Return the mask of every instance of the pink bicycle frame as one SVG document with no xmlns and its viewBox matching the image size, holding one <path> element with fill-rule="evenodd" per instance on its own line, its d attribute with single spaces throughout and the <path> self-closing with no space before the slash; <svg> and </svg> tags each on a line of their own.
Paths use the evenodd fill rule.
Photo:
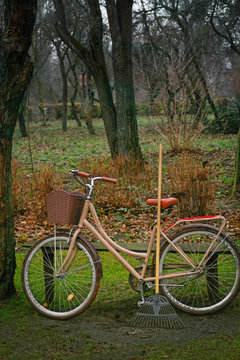
<svg viewBox="0 0 240 360">
<path fill-rule="evenodd" d="M 173 278 L 190 274 L 198 273 L 200 267 L 207 258 L 210 252 L 222 231 L 226 223 L 225 217 L 218 215 L 216 216 L 207 216 L 186 218 L 179 220 L 170 226 L 161 231 L 161 235 L 185 260 L 194 270 L 172 273 L 165 275 L 160 275 L 159 279 Z M 84 228 L 88 229 L 104 246 L 130 273 L 140 281 L 146 282 L 155 280 L 155 277 L 145 277 L 146 272 L 150 257 L 152 251 L 156 233 L 156 224 L 154 227 L 148 247 L 147 252 L 144 253 L 131 251 L 114 242 L 106 233 L 101 225 L 94 206 L 90 200 L 86 200 L 84 206 L 77 229 L 73 235 L 68 253 L 58 273 L 62 271 L 65 266 L 68 268 L 74 259 L 75 255 L 75 242 L 79 233 Z M 211 220 L 221 220 L 222 222 L 217 235 L 210 245 L 203 257 L 200 263 L 197 267 L 184 251 L 180 248 L 173 244 L 166 234 L 171 229 L 181 223 L 207 221 Z M 123 258 L 119 252 L 129 255 L 138 259 L 145 259 L 141 273 L 139 273 Z M 92 215 L 95 226 L 93 226 L 87 219 L 89 211 Z"/>
</svg>

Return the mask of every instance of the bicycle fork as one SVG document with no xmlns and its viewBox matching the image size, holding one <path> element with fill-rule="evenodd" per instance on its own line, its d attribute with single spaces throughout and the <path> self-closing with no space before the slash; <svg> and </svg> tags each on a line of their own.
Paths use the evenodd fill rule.
<svg viewBox="0 0 240 360">
<path fill-rule="evenodd" d="M 60 275 L 60 274 L 64 268 L 65 273 L 68 270 L 74 260 L 78 250 L 76 246 L 75 245 L 77 237 L 80 232 L 80 229 L 77 229 L 74 233 L 70 243 L 70 248 L 69 246 L 68 252 L 61 266 L 57 272 L 56 265 L 55 263 L 55 266 L 56 276 Z"/>
</svg>

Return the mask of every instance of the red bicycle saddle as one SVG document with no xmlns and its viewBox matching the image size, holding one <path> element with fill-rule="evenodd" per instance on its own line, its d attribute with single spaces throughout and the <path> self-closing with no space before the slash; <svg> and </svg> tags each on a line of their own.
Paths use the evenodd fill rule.
<svg viewBox="0 0 240 360">
<path fill-rule="evenodd" d="M 169 198 L 161 199 L 161 208 L 164 209 L 165 209 L 170 206 L 175 205 L 179 202 L 178 201 L 176 198 L 170 197 Z M 156 206 L 158 205 L 158 199 L 148 199 L 146 202 L 147 205 L 151 205 Z"/>
</svg>

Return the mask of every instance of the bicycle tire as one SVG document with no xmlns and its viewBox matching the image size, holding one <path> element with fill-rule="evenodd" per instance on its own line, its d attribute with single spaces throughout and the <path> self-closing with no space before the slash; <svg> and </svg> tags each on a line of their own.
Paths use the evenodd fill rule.
<svg viewBox="0 0 240 360">
<path fill-rule="evenodd" d="M 84 236 L 79 235 L 76 241 L 77 253 L 70 267 L 66 272 L 61 272 L 58 276 L 57 271 L 60 267 L 67 253 L 69 246 L 69 238 L 68 234 L 61 234 L 56 237 L 52 236 L 39 240 L 29 251 L 25 258 L 22 269 L 22 283 L 25 294 L 30 304 L 41 314 L 49 318 L 60 320 L 64 320 L 72 318 L 85 311 L 91 305 L 97 294 L 100 282 L 101 275 L 101 264 L 97 253 L 93 247 Z"/>
<path fill-rule="evenodd" d="M 197 315 L 206 315 L 215 313 L 231 303 L 240 290 L 240 260 L 239 249 L 232 238 L 227 234 L 222 232 L 219 237 L 214 246 L 209 259 L 202 267 L 201 274 L 195 275 L 183 276 L 162 280 L 160 282 L 162 292 L 175 307 L 185 312 Z M 207 224 L 191 224 L 183 227 L 173 234 L 169 235 L 170 240 L 176 245 L 184 250 L 188 249 L 187 254 L 194 262 L 197 265 L 203 257 L 204 253 L 209 245 L 210 241 L 214 239 L 220 230 Z M 162 247 L 160 258 L 160 275 L 165 275 L 174 272 L 191 271 L 191 267 L 173 247 L 166 241 Z"/>
</svg>

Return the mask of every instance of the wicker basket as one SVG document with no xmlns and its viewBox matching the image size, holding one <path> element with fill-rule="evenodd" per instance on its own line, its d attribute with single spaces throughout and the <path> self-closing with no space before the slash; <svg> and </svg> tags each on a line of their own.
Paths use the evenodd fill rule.
<svg viewBox="0 0 240 360">
<path fill-rule="evenodd" d="M 47 206 L 48 220 L 50 223 L 66 225 L 77 225 L 79 221 L 83 207 L 86 197 L 82 192 L 78 191 L 72 192 L 70 193 L 64 190 L 58 189 L 53 191 L 47 195 Z"/>
</svg>

